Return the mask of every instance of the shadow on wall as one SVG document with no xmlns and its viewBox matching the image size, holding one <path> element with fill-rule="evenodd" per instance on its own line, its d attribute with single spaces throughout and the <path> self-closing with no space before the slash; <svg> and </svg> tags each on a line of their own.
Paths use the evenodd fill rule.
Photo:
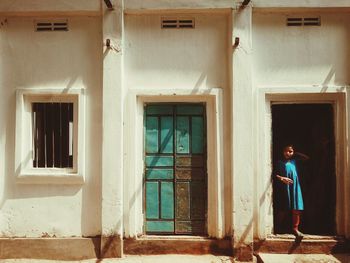
<svg viewBox="0 0 350 263">
<path fill-rule="evenodd" d="M 296 27 L 286 26 L 286 15 L 268 15 L 262 14 L 254 16 L 254 30 L 255 40 L 253 44 L 255 49 L 254 62 L 253 66 L 257 74 L 258 82 L 265 85 L 277 84 L 290 85 L 296 84 L 301 85 L 324 85 L 326 90 L 328 85 L 350 85 L 350 75 L 348 71 L 350 64 L 350 47 L 346 44 L 349 37 L 350 27 L 350 21 L 347 15 L 325 14 L 310 15 L 313 16 L 320 16 L 321 20 L 321 26 L 304 26 Z"/>
<path fill-rule="evenodd" d="M 1 73 L 0 82 L 0 90 L 1 104 L 0 117 L 1 121 L 0 125 L 1 145 L 1 154 L 4 159 L 4 167 L 0 167 L 1 171 L 0 198 L 0 212 L 6 220 L 11 221 L 4 209 L 8 209 L 6 202 L 10 200 L 27 199 L 23 204 L 11 202 L 10 206 L 14 206 L 21 210 L 22 206 L 30 204 L 34 207 L 33 212 L 25 215 L 29 221 L 37 218 L 36 212 L 47 209 L 52 209 L 53 197 L 71 197 L 65 205 L 57 201 L 57 206 L 72 210 L 77 209 L 81 214 L 81 218 L 71 218 L 72 223 L 80 220 L 82 236 L 92 236 L 100 234 L 101 222 L 101 148 L 102 140 L 100 136 L 102 128 L 102 101 L 101 88 L 102 78 L 101 74 L 102 62 L 101 54 L 97 52 L 91 52 L 88 60 L 84 59 L 87 65 L 78 70 L 74 63 L 73 73 L 82 73 L 82 75 L 69 76 L 62 73 L 58 75 L 53 75 L 49 65 L 45 64 L 45 68 L 40 65 L 36 67 L 28 67 L 28 62 L 19 62 L 17 58 L 21 52 L 21 44 L 13 43 L 12 39 L 16 37 L 26 37 L 25 32 L 19 30 L 18 35 L 14 28 L 0 27 L 0 53 L 1 57 L 0 64 Z M 86 142 L 81 142 L 86 145 L 85 162 L 87 166 L 84 185 L 63 185 L 17 184 L 15 178 L 15 140 L 16 98 L 16 88 L 36 87 L 32 78 L 28 78 L 28 83 L 24 82 L 24 75 L 34 71 L 36 75 L 40 69 L 43 77 L 36 82 L 39 87 L 57 88 L 57 84 L 50 85 L 50 83 L 57 83 L 61 80 L 70 79 L 62 93 L 66 93 L 77 85 L 86 87 L 85 96 L 86 107 L 85 111 L 86 121 Z M 100 51 L 99 41 L 93 42 L 92 46 L 85 44 L 91 42 L 86 31 L 80 46 L 74 45 L 70 51 L 78 55 L 91 51 L 93 47 Z M 49 63 L 53 63 L 54 69 L 67 61 L 63 58 L 57 62 L 50 56 Z M 41 51 L 42 46 L 38 45 L 38 51 L 33 51 L 34 55 Z M 42 227 L 44 231 L 49 228 L 50 222 Z M 15 216 L 21 215 L 20 211 L 16 211 Z M 75 56 L 68 61 L 78 58 Z M 19 21 L 15 20 L 10 22 L 16 23 Z M 43 80 L 46 74 L 47 81 Z M 23 206 L 23 211 L 28 212 Z M 68 68 L 63 72 L 69 72 Z M 35 198 L 41 198 L 39 202 Z M 42 202 L 46 199 L 48 203 Z M 96 28 L 100 26 L 96 23 Z M 66 215 L 62 214 L 62 219 Z M 76 212 L 72 214 L 80 214 Z"/>
</svg>

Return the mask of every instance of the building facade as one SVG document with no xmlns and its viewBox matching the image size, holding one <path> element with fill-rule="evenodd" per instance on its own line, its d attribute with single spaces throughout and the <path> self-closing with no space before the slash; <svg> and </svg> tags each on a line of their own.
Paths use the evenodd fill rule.
<svg viewBox="0 0 350 263">
<path fill-rule="evenodd" d="M 311 164 L 305 166 L 305 201 L 304 230 L 313 234 L 350 237 L 349 120 L 350 50 L 347 43 L 350 33 L 350 1 L 264 1 L 204 0 L 200 1 L 132 0 L 123 1 L 77 0 L 44 1 L 2 0 L 0 4 L 0 110 L 0 241 L 5 249 L 0 253 L 0 257 L 58 257 L 63 250 L 68 258 L 119 257 L 126 253 L 143 252 L 142 248 L 158 247 L 158 252 L 186 252 L 186 247 L 208 252 L 213 248 L 241 259 L 251 259 L 254 252 L 254 241 L 258 242 L 276 234 L 277 225 L 273 180 L 273 165 L 283 144 L 287 139 L 311 156 Z M 43 247 L 50 247 L 51 256 L 39 254 Z M 32 251 L 28 253 L 21 247 L 32 243 Z"/>
</svg>

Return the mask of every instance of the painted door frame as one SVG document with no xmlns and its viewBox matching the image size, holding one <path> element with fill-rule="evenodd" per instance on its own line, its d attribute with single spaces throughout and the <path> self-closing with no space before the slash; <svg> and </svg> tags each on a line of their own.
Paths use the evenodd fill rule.
<svg viewBox="0 0 350 263">
<path fill-rule="evenodd" d="M 272 103 L 276 104 L 287 104 L 294 103 L 298 104 L 327 103 L 332 104 L 334 109 L 334 122 L 336 175 L 336 231 L 338 235 L 350 236 L 350 227 L 348 221 L 349 216 L 350 194 L 350 181 L 348 177 L 349 168 L 347 162 L 349 157 L 347 148 L 348 124 L 348 111 L 350 106 L 347 100 L 347 88 L 341 87 L 327 87 L 329 88 L 313 87 L 279 87 L 271 88 L 259 87 L 258 100 L 256 115 L 257 130 L 258 154 L 255 155 L 255 163 L 257 167 L 264 167 L 256 175 L 256 184 L 257 189 L 255 199 L 255 212 L 257 216 L 255 226 L 255 238 L 264 239 L 273 233 L 272 182 L 271 183 L 272 163 L 272 124 L 271 107 Z"/>
<path fill-rule="evenodd" d="M 176 90 L 176 96 L 172 90 L 162 90 L 156 89 L 152 90 L 136 89 L 130 90 L 126 99 L 126 104 L 124 130 L 125 137 L 124 158 L 124 220 L 125 237 L 136 237 L 144 234 L 143 195 L 144 141 L 143 131 L 144 115 L 144 103 L 196 103 L 200 102 L 205 103 L 206 107 L 207 131 L 207 163 L 210 164 L 207 168 L 208 179 L 207 214 L 207 232 L 209 237 L 222 238 L 225 236 L 225 210 L 230 209 L 225 207 L 224 174 L 223 110 L 223 102 L 222 89 L 218 88 L 211 89 L 200 89 L 194 95 L 192 90 L 184 89 L 180 89 Z"/>
</svg>

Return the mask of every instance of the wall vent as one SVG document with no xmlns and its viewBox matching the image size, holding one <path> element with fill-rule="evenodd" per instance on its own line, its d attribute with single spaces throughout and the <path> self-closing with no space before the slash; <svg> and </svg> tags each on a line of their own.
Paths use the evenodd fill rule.
<svg viewBox="0 0 350 263">
<path fill-rule="evenodd" d="M 66 20 L 63 20 L 59 21 L 35 21 L 35 31 L 68 31 L 68 21 Z"/>
<path fill-rule="evenodd" d="M 319 26 L 321 25 L 321 21 L 320 17 L 288 17 L 286 22 L 287 26 Z"/>
<path fill-rule="evenodd" d="M 195 26 L 195 20 L 192 18 L 162 18 L 161 23 L 161 27 L 166 29 L 167 28 L 171 29 L 172 28 L 194 28 Z"/>
</svg>

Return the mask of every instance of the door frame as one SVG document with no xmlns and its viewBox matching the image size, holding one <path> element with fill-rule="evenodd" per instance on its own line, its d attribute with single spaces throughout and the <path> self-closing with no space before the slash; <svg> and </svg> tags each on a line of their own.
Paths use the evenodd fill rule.
<svg viewBox="0 0 350 263">
<path fill-rule="evenodd" d="M 126 115 L 124 119 L 124 135 L 126 142 L 124 148 L 124 201 L 124 221 L 125 237 L 132 237 L 139 236 L 145 234 L 144 227 L 143 189 L 144 151 L 144 104 L 149 103 L 205 103 L 205 107 L 207 124 L 206 128 L 207 160 L 207 180 L 208 187 L 207 206 L 207 233 L 209 237 L 222 238 L 225 236 L 225 209 L 229 209 L 224 207 L 225 202 L 224 179 L 224 157 L 223 102 L 222 89 L 217 88 L 213 89 L 206 89 L 195 94 L 186 89 L 180 90 L 176 90 L 176 96 L 172 90 L 150 90 L 134 89 L 130 91 L 126 99 Z"/>
<path fill-rule="evenodd" d="M 302 104 L 325 103 L 333 105 L 334 113 L 335 159 L 336 187 L 336 200 L 335 223 L 336 234 L 341 235 L 350 236 L 349 224 L 347 220 L 349 217 L 350 180 L 346 177 L 349 171 L 348 163 L 347 136 L 349 131 L 347 129 L 347 111 L 350 106 L 346 101 L 346 90 L 338 87 L 331 87 L 326 90 L 321 87 L 280 87 L 276 88 L 259 88 L 256 120 L 258 131 L 257 135 L 258 147 L 258 154 L 254 155 L 256 164 L 264 167 L 256 176 L 257 186 L 255 211 L 257 216 L 255 232 L 255 237 L 259 239 L 263 239 L 273 234 L 273 216 L 272 183 L 271 179 L 272 169 L 272 125 L 271 104 Z"/>
</svg>

